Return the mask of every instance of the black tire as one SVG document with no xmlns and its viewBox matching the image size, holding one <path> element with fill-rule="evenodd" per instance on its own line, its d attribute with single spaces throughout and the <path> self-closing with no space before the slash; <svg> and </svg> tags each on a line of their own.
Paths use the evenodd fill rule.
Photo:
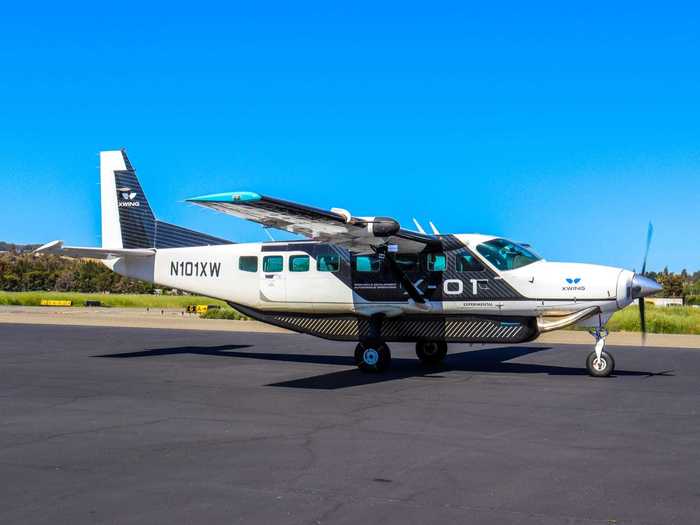
<svg viewBox="0 0 700 525">
<path fill-rule="evenodd" d="M 596 353 L 594 351 L 589 354 L 586 364 L 589 374 L 594 377 L 608 377 L 613 374 L 615 367 L 615 362 L 611 354 L 604 351 L 601 354 L 601 359 L 602 363 L 597 363 Z"/>
<path fill-rule="evenodd" d="M 422 364 L 429 366 L 433 366 L 442 362 L 447 354 L 447 343 L 440 341 L 420 341 L 416 343 L 416 354 Z"/>
<path fill-rule="evenodd" d="M 383 372 L 390 367 L 391 359 L 391 354 L 388 346 L 384 343 L 375 344 L 363 343 L 358 343 L 355 350 L 354 357 L 358 368 L 364 372 L 373 373 L 378 373 Z"/>
</svg>

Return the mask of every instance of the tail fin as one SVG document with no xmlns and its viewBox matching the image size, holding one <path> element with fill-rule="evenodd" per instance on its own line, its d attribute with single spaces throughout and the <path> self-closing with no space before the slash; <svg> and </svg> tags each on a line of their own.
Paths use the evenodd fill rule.
<svg viewBox="0 0 700 525">
<path fill-rule="evenodd" d="M 163 222 L 156 219 L 124 149 L 119 151 L 105 151 L 100 153 L 102 236 L 102 247 L 114 249 L 161 248 L 231 244 L 231 241 L 226 240 Z"/>
</svg>

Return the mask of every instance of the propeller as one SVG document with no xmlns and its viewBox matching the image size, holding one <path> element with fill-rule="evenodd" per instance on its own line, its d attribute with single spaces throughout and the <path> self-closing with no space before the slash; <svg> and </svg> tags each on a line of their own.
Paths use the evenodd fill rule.
<svg viewBox="0 0 700 525">
<path fill-rule="evenodd" d="M 645 299 L 643 295 L 638 298 L 639 303 L 640 325 L 642 337 L 642 345 L 646 344 L 646 330 L 645 307 Z M 643 261 L 641 272 L 641 276 L 645 277 L 647 260 L 653 233 L 653 225 L 649 221 L 646 239 L 646 244 Z"/>
</svg>

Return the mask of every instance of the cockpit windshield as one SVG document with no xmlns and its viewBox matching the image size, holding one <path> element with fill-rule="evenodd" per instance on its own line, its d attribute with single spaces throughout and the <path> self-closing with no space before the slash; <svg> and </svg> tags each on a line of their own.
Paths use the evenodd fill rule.
<svg viewBox="0 0 700 525">
<path fill-rule="evenodd" d="M 503 271 L 516 269 L 533 263 L 542 259 L 540 257 L 523 246 L 501 238 L 488 241 L 477 246 L 477 250 L 484 258 L 498 269 Z"/>
</svg>

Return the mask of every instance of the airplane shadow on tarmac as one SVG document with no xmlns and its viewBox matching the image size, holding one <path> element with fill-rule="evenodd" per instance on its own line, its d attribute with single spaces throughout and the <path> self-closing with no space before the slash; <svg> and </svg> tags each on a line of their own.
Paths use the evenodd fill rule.
<svg viewBox="0 0 700 525">
<path fill-rule="evenodd" d="M 380 374 L 366 374 L 355 368 L 354 358 L 350 356 L 279 353 L 240 351 L 253 345 L 221 345 L 219 346 L 190 346 L 155 349 L 141 351 L 93 356 L 105 358 L 131 358 L 176 355 L 182 354 L 288 362 L 352 366 L 352 370 L 344 370 L 271 384 L 267 386 L 315 389 L 337 389 L 409 378 L 441 379 L 440 373 L 454 371 L 508 374 L 541 374 L 575 376 L 586 376 L 587 372 L 584 367 L 571 367 L 530 363 L 511 363 L 507 361 L 531 354 L 552 349 L 546 346 L 519 346 L 495 347 L 449 354 L 441 365 L 430 367 L 422 366 L 416 359 L 400 358 L 393 358 L 391 369 L 387 372 Z M 659 375 L 668 376 L 671 371 L 657 373 L 623 370 L 615 372 L 615 376 L 627 376 L 650 377 Z"/>
</svg>

